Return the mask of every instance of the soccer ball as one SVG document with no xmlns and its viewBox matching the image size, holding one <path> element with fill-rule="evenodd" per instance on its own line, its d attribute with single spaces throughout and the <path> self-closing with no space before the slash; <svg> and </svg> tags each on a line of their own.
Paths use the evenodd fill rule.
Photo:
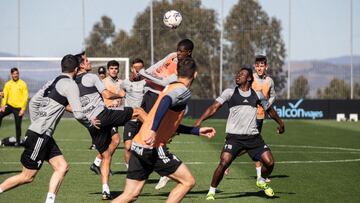
<svg viewBox="0 0 360 203">
<path fill-rule="evenodd" d="M 181 23 L 182 22 L 182 18 L 181 14 L 177 11 L 173 10 L 170 10 L 165 13 L 163 17 L 163 21 L 166 26 L 173 29 L 177 28 Z"/>
</svg>

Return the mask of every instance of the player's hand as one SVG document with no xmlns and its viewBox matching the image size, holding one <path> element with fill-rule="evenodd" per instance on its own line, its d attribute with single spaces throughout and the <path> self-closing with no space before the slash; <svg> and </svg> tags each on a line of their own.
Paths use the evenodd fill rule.
<svg viewBox="0 0 360 203">
<path fill-rule="evenodd" d="M 200 134 L 198 135 L 208 137 L 209 139 L 215 136 L 216 132 L 216 130 L 212 127 L 201 127 L 199 132 Z"/>
<path fill-rule="evenodd" d="M 277 129 L 277 133 L 279 134 L 283 134 L 285 132 L 285 128 L 284 124 L 282 124 L 278 126 Z"/>
<path fill-rule="evenodd" d="M 149 131 L 145 137 L 143 139 L 146 144 L 152 146 L 154 143 L 156 135 L 156 132 L 152 130 L 149 130 Z"/>
<path fill-rule="evenodd" d="M 100 123 L 100 119 L 99 121 L 95 116 L 95 118 L 91 118 L 90 121 L 91 123 L 96 129 L 100 129 L 101 121 Z"/>
<path fill-rule="evenodd" d="M 4 106 L 0 108 L 0 112 L 4 112 L 5 110 L 5 106 Z"/>
<path fill-rule="evenodd" d="M 25 111 L 24 110 L 20 110 L 19 114 L 18 114 L 20 117 L 24 115 Z"/>
</svg>

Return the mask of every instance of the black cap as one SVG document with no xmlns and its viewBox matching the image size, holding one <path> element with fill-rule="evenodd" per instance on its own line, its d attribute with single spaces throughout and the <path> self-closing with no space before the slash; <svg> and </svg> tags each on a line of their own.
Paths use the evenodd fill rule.
<svg viewBox="0 0 360 203">
<path fill-rule="evenodd" d="M 98 74 L 106 74 L 106 70 L 105 67 L 101 66 L 98 68 Z"/>
</svg>

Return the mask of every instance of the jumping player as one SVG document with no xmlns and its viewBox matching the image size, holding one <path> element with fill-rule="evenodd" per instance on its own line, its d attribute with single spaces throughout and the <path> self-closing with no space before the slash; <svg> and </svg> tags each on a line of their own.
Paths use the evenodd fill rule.
<svg viewBox="0 0 360 203">
<path fill-rule="evenodd" d="M 177 43 L 177 51 L 169 54 L 163 59 L 158 62 L 145 70 L 142 69 L 140 72 L 141 75 L 146 78 L 145 93 L 141 107 L 148 113 L 154 104 L 158 97 L 159 92 L 163 90 L 165 86 L 177 80 L 177 63 L 181 60 L 186 57 L 191 57 L 194 46 L 193 42 L 188 39 L 184 39 Z M 155 187 L 155 189 L 159 189 L 163 188 L 170 179 L 167 177 L 160 177 L 158 184 Z"/>
<path fill-rule="evenodd" d="M 269 104 L 263 94 L 252 89 L 251 85 L 254 80 L 252 70 L 244 67 L 241 68 L 236 77 L 236 81 L 237 87 L 226 89 L 202 115 L 196 122 L 194 126 L 199 126 L 205 120 L 214 115 L 217 111 L 224 103 L 228 103 L 230 112 L 227 122 L 226 129 L 227 137 L 220 158 L 219 164 L 214 173 L 209 191 L 206 198 L 208 200 L 214 200 L 216 189 L 223 177 L 225 171 L 231 164 L 234 159 L 244 150 L 245 150 L 254 161 L 261 161 L 263 165 L 262 170 L 263 177 L 267 178 L 272 172 L 274 165 L 273 156 L 269 148 L 264 142 L 257 127 L 256 118 L 257 105 L 260 104 L 275 121 L 279 124 L 278 131 L 280 134 L 284 132 L 284 124 L 274 109 Z M 264 178 L 261 177 L 257 179 L 256 184 L 259 188 L 263 189 L 267 196 L 274 196 L 274 192 L 266 182 Z"/>
<path fill-rule="evenodd" d="M 179 125 L 184 115 L 187 102 L 190 99 L 191 93 L 189 89 L 197 73 L 195 61 L 191 58 L 185 58 L 177 64 L 178 68 L 177 70 L 178 78 L 177 82 L 169 84 L 160 94 L 153 107 L 150 111 L 139 132 L 134 138 L 132 144 L 128 170 L 125 188 L 123 193 L 113 201 L 114 203 L 121 202 L 131 202 L 136 200 L 150 174 L 155 171 L 162 176 L 167 176 L 173 179 L 178 183 L 174 189 L 170 192 L 167 202 L 180 202 L 186 194 L 195 184 L 195 180 L 188 168 L 176 157 L 168 151 L 166 144 L 175 132 L 206 136 L 211 139 L 215 134 L 215 129 L 208 127 L 198 128 Z"/>
</svg>

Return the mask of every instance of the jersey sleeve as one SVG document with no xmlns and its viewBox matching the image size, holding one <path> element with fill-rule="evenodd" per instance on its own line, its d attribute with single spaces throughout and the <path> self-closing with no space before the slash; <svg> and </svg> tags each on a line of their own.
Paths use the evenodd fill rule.
<svg viewBox="0 0 360 203">
<path fill-rule="evenodd" d="M 166 93 L 168 94 L 166 95 L 170 97 L 172 102 L 171 105 L 172 106 L 174 106 L 184 104 L 191 98 L 191 92 L 188 88 L 184 87 L 176 87 L 178 88 L 174 88 L 171 92 Z"/>
<path fill-rule="evenodd" d="M 90 73 L 86 74 L 83 78 L 83 84 L 88 87 L 95 86 L 97 89 L 99 93 L 101 93 L 106 89 L 104 84 L 97 75 Z"/>
<path fill-rule="evenodd" d="M 21 106 L 21 110 L 25 111 L 24 110 L 26 109 L 28 98 L 28 90 L 27 85 L 24 81 L 22 84 L 22 91 L 23 89 L 21 99 L 22 99 Z"/>
<path fill-rule="evenodd" d="M 163 86 L 165 86 L 171 83 L 171 82 L 175 82 L 177 79 L 177 75 L 175 74 L 173 74 L 167 77 L 160 77 L 156 75 L 155 76 L 155 71 L 159 68 L 164 65 L 164 64 L 169 58 L 173 58 L 177 56 L 177 54 L 178 53 L 174 52 L 172 53 L 171 53 L 164 58 L 148 68 L 146 70 L 142 69 L 139 72 L 139 74 L 157 84 Z"/>
<path fill-rule="evenodd" d="M 225 89 L 221 94 L 221 95 L 215 100 L 221 104 L 223 104 L 228 101 L 229 101 L 234 91 L 234 89 L 228 88 L 229 89 Z"/>
<path fill-rule="evenodd" d="M 274 103 L 276 95 L 274 83 L 273 79 L 269 77 L 270 83 L 270 92 L 268 102 L 270 106 Z"/>
<path fill-rule="evenodd" d="M 77 85 L 73 80 L 69 79 L 62 79 L 56 84 L 56 88 L 60 94 L 66 97 L 72 109 L 74 117 L 79 120 L 87 120 L 85 116 L 82 111 L 82 108 L 80 100 L 80 94 L 79 89 Z"/>
<path fill-rule="evenodd" d="M 263 93 L 259 91 L 256 91 L 256 93 L 258 97 L 259 101 L 258 99 L 258 103 L 262 106 L 265 111 L 271 106 L 269 102 L 267 100 Z"/>
<path fill-rule="evenodd" d="M 9 83 L 7 83 L 9 82 L 5 83 L 3 91 L 4 97 L 2 98 L 1 107 L 4 107 L 6 105 L 8 97 L 9 89 Z"/>
</svg>

